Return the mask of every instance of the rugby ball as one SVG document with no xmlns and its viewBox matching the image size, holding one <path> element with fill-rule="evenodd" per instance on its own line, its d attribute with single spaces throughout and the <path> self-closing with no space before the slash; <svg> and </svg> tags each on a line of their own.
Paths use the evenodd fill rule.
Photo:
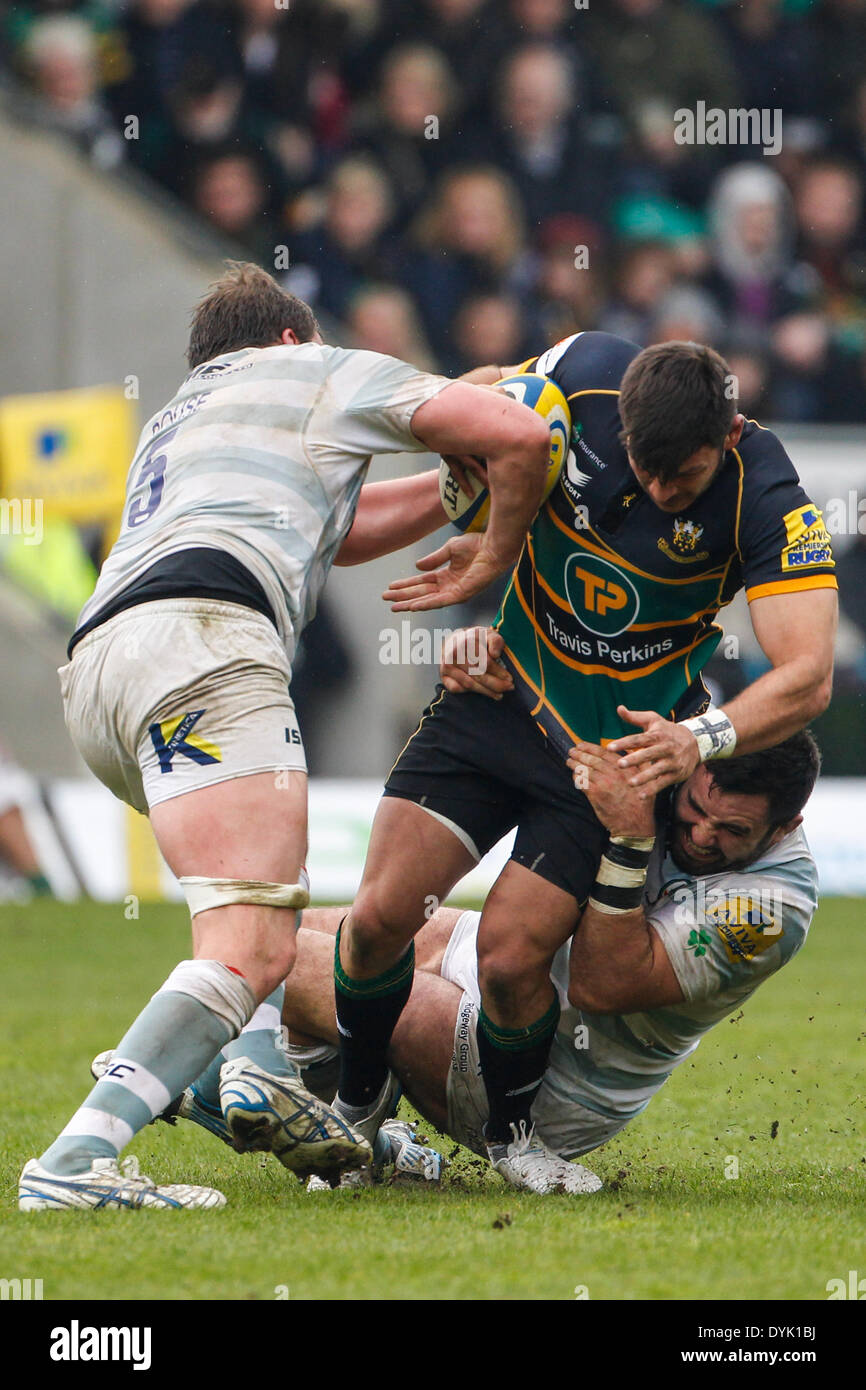
<svg viewBox="0 0 866 1390">
<path fill-rule="evenodd" d="M 568 452 L 571 429 L 571 417 L 567 400 L 557 385 L 545 376 L 531 373 L 507 376 L 495 384 L 514 398 L 533 409 L 545 419 L 550 431 L 550 450 L 548 470 L 542 502 L 546 501 L 555 485 Z M 473 498 L 466 494 L 443 458 L 439 471 L 439 487 L 442 506 L 452 525 L 460 532 L 480 532 L 486 530 L 490 507 L 489 491 L 475 480 L 476 492 Z"/>
</svg>

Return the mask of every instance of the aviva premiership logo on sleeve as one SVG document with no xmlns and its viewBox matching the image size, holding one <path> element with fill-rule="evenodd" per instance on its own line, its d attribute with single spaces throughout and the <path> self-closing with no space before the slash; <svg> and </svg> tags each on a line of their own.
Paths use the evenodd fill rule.
<svg viewBox="0 0 866 1390">
<path fill-rule="evenodd" d="M 767 903 L 763 894 L 759 897 L 730 893 L 713 906 L 708 906 L 705 913 L 706 922 L 716 927 L 731 963 L 750 961 L 768 949 L 778 941 L 783 931 L 775 902 Z"/>
<path fill-rule="evenodd" d="M 817 566 L 830 566 L 834 564 L 831 546 L 831 538 L 825 526 L 821 511 L 810 503 L 783 516 L 787 542 L 781 553 L 781 569 L 786 572 L 795 572 L 799 569 Z"/>
</svg>

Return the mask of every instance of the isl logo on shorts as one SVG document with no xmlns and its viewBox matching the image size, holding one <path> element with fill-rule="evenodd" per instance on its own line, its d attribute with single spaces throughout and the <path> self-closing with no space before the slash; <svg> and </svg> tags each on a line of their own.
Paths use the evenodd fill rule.
<svg viewBox="0 0 866 1390">
<path fill-rule="evenodd" d="M 612 564 L 589 552 L 578 552 L 571 555 L 566 562 L 564 579 L 566 592 L 571 607 L 579 622 L 591 633 L 606 637 L 616 636 L 626 631 L 636 618 L 639 608 L 639 598 L 635 585 Z"/>
<path fill-rule="evenodd" d="M 218 746 L 193 733 L 194 727 L 206 712 L 204 708 L 176 718 L 152 724 L 149 731 L 158 759 L 161 773 L 171 773 L 174 756 L 180 755 L 202 765 L 217 763 L 222 761 L 221 751 Z"/>
</svg>

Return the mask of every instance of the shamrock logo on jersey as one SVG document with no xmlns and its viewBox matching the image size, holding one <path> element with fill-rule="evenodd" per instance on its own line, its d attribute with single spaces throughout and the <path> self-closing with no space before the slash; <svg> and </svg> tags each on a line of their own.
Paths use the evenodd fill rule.
<svg viewBox="0 0 866 1390">
<path fill-rule="evenodd" d="M 692 949 L 695 956 L 700 957 L 706 955 L 706 949 L 711 940 L 710 936 L 703 929 L 693 930 L 690 933 L 688 938 L 687 945 Z"/>
</svg>

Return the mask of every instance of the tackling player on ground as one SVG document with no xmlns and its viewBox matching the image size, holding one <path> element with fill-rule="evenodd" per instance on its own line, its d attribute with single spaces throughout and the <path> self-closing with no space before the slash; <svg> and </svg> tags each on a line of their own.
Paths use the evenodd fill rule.
<svg viewBox="0 0 866 1390">
<path fill-rule="evenodd" d="M 801 811 L 816 781 L 820 760 L 815 740 L 804 730 L 772 749 L 700 767 L 679 787 L 660 796 L 654 814 L 608 750 L 584 744 L 573 760 L 587 772 L 587 796 L 612 840 L 656 838 L 648 866 L 634 872 L 628 890 L 639 902 L 610 903 L 614 848 L 573 939 L 558 951 L 549 976 L 561 1007 L 544 1081 L 532 1107 L 532 1122 L 557 1159 L 544 1164 L 538 1191 L 594 1192 L 601 1184 L 595 1175 L 570 1160 L 603 1145 L 640 1113 L 712 1026 L 740 1009 L 756 988 L 790 960 L 804 943 L 817 903 L 817 873 L 801 825 Z M 480 914 L 441 907 L 416 937 L 417 967 L 412 993 L 393 1033 L 388 1060 L 412 1103 L 443 1133 L 484 1156 L 488 1106 L 478 1058 L 479 985 L 476 946 Z M 289 1048 L 309 1087 L 324 1095 L 332 1094 L 337 1031 L 331 984 L 333 939 L 345 909 L 308 909 L 299 932 L 297 964 L 287 984 L 283 1018 L 295 1037 L 304 1034 L 307 1042 Z M 383 1162 L 396 1160 L 399 1171 L 434 1180 L 439 1168 L 436 1152 L 412 1143 L 406 1122 L 388 1122 L 376 1143 Z M 174 1109 L 181 1116 L 215 1130 L 194 1086 Z"/>
<path fill-rule="evenodd" d="M 718 353 L 695 344 L 667 343 L 644 350 L 606 333 L 578 334 L 518 368 L 491 367 L 476 374 L 488 383 L 515 370 L 537 371 L 557 382 L 572 411 L 572 451 L 558 485 L 533 522 L 496 622 L 508 676 L 495 703 L 480 694 L 490 683 L 454 670 L 392 768 L 375 820 L 362 885 L 336 942 L 335 985 L 342 1068 L 335 1106 L 349 1122 L 373 1133 L 394 1092 L 386 1061 L 388 1042 L 411 990 L 414 938 L 431 897 L 442 901 L 477 860 L 516 824 L 515 850 L 485 903 L 477 939 L 480 992 L 478 1047 L 489 1107 L 486 1135 L 491 1162 L 511 1181 L 543 1188 L 545 1164 L 557 1161 L 531 1132 L 530 1113 L 557 1029 L 561 1005 L 550 979 L 550 962 L 573 931 L 591 890 L 607 835 L 565 763 L 570 748 L 585 742 L 619 751 L 638 791 L 647 797 L 690 776 L 703 761 L 754 752 L 798 730 L 826 707 L 831 687 L 836 598 L 829 536 L 777 437 L 737 413 L 733 380 Z M 754 630 L 771 669 L 721 710 L 712 710 L 700 673 L 721 637 L 715 614 L 745 586 Z M 387 595 L 399 611 L 439 606 L 441 574 L 425 574 L 393 584 Z M 616 846 L 613 883 L 641 871 L 649 846 Z"/>
<path fill-rule="evenodd" d="M 219 1206 L 224 1198 L 212 1189 L 176 1185 L 160 1188 L 116 1160 L 134 1134 L 208 1067 L 207 1094 L 239 1145 L 273 1149 L 294 1172 L 333 1172 L 370 1160 L 368 1141 L 307 1092 L 276 1042 L 284 980 L 294 961 L 295 911 L 306 906 L 307 792 L 303 745 L 288 690 L 295 647 L 334 561 L 351 564 L 408 545 L 442 525 L 436 473 L 361 489 L 372 453 L 421 451 L 486 457 L 491 475 L 491 528 L 478 552 L 458 554 L 443 589 L 457 603 L 512 567 L 541 493 L 550 450 L 547 428 L 537 414 L 498 393 L 421 372 L 391 357 L 323 345 L 313 313 L 256 266 L 232 267 L 195 310 L 188 356 L 191 370 L 173 400 L 145 426 L 130 470 L 122 528 L 70 644 L 70 662 L 60 673 L 67 725 L 88 766 L 120 798 L 148 816 L 162 853 L 184 888 L 192 916 L 193 958 L 179 963 L 121 1040 L 112 1065 L 41 1158 L 26 1163 L 18 1189 L 21 1209 Z"/>
</svg>

